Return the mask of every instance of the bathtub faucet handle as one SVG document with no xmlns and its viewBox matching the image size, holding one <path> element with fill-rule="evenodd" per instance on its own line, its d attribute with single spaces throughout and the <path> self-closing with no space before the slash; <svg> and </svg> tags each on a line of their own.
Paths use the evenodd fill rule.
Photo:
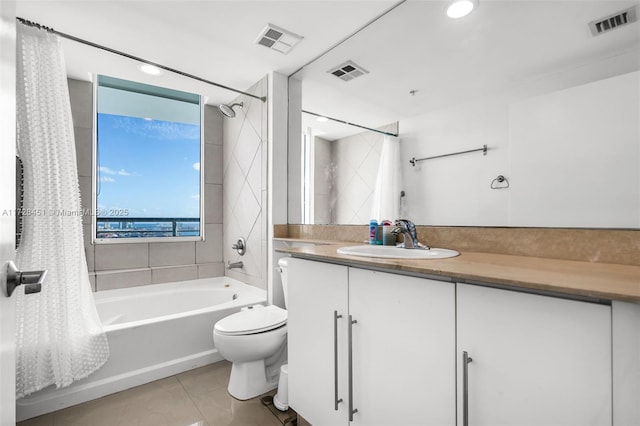
<svg viewBox="0 0 640 426">
<path fill-rule="evenodd" d="M 232 249 L 236 250 L 240 256 L 243 256 L 246 252 L 246 241 L 245 239 L 241 237 L 242 238 L 238 239 L 236 243 L 232 245 Z"/>
</svg>

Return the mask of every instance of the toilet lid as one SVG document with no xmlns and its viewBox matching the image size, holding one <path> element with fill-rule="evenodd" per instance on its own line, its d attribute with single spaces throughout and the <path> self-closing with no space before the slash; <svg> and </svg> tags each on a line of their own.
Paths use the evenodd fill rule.
<svg viewBox="0 0 640 426">
<path fill-rule="evenodd" d="M 250 309 L 233 314 L 222 319 L 215 324 L 215 330 L 221 334 L 232 335 L 254 334 L 271 330 L 286 324 L 287 320 L 287 311 L 274 305 L 271 305 L 266 307 L 258 309 Z"/>
</svg>

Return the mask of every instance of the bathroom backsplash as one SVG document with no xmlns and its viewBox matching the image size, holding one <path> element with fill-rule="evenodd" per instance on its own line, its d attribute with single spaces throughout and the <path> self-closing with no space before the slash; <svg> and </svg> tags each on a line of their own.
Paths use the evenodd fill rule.
<svg viewBox="0 0 640 426">
<path fill-rule="evenodd" d="M 454 249 L 460 251 L 482 252 L 513 255 L 538 257 L 590 262 L 635 265 L 640 266 L 640 231 L 636 230 L 540 228 L 492 227 L 445 227 L 417 226 L 418 240 L 430 246 Z M 289 225 L 274 225 L 274 234 L 276 238 L 288 238 L 331 241 L 331 240 L 364 243 L 368 236 L 369 225 Z"/>
</svg>

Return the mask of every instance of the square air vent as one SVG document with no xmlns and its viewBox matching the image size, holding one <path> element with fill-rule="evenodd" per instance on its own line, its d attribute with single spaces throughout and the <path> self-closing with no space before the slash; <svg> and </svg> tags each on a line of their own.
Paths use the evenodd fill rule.
<svg viewBox="0 0 640 426">
<path fill-rule="evenodd" d="M 599 35 L 617 28 L 637 21 L 637 10 L 635 6 L 632 7 L 609 16 L 589 22 L 588 25 L 593 36 Z"/>
<path fill-rule="evenodd" d="M 267 24 L 267 25 L 256 40 L 256 43 L 281 53 L 286 54 L 301 41 L 304 37 L 283 29 L 272 24 Z"/>
<path fill-rule="evenodd" d="M 345 81 L 349 81 L 361 76 L 370 73 L 362 67 L 350 60 L 338 66 L 331 69 L 327 72 Z"/>
</svg>

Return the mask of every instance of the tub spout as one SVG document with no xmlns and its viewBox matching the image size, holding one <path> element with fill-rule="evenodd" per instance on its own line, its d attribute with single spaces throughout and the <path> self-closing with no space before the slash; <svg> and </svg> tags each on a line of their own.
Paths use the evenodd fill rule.
<svg viewBox="0 0 640 426">
<path fill-rule="evenodd" d="M 229 260 L 227 263 L 227 269 L 242 268 L 243 268 L 243 262 L 241 261 L 231 263 Z"/>
</svg>

